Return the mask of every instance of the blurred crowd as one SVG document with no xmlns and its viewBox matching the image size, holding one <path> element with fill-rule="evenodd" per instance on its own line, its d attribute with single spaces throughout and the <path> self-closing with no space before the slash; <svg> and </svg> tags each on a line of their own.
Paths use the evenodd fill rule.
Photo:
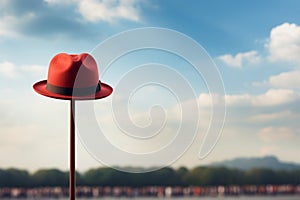
<svg viewBox="0 0 300 200">
<path fill-rule="evenodd" d="M 156 187 L 156 186 L 136 188 L 128 187 L 76 187 L 76 196 L 79 197 L 169 197 L 184 196 L 188 197 L 197 196 L 227 196 L 250 195 L 291 195 L 291 194 L 300 196 L 300 185 L 295 186 L 293 185 L 264 185 L 258 186 L 254 185 L 238 186 L 233 185 L 231 186 L 223 186 L 219 186 L 201 187 L 197 186 L 183 187 Z M 39 188 L 0 188 L 0 198 L 45 198 L 43 197 L 52 198 L 57 198 L 68 197 L 69 193 L 69 189 L 62 187 L 41 187 Z"/>
</svg>

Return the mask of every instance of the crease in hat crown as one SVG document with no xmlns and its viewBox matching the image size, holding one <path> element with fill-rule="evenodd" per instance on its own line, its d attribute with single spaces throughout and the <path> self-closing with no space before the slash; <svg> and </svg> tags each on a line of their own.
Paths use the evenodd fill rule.
<svg viewBox="0 0 300 200">
<path fill-rule="evenodd" d="M 83 53 L 78 55 L 72 54 L 60 53 L 53 57 L 51 61 L 49 66 L 47 84 L 49 84 L 60 87 L 73 88 L 80 88 L 91 87 L 97 85 L 99 81 L 99 77 L 96 62 L 93 57 L 86 53 Z"/>
<path fill-rule="evenodd" d="M 59 53 L 52 58 L 49 65 L 47 80 L 41 81 L 33 85 L 35 91 L 42 95 L 54 98 L 63 99 L 97 99 L 105 97 L 112 93 L 112 88 L 108 85 L 100 82 L 99 77 L 97 64 L 95 60 L 92 56 L 87 53 L 75 54 Z"/>
</svg>

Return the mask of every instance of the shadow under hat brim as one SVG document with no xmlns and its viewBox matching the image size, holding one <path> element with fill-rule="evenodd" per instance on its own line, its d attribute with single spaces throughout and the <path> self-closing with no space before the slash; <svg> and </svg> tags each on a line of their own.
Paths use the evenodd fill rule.
<svg viewBox="0 0 300 200">
<path fill-rule="evenodd" d="M 46 89 L 47 81 L 48 80 L 44 80 L 38 82 L 33 85 L 34 90 L 38 93 L 44 96 L 58 99 L 69 100 L 92 100 L 104 98 L 108 96 L 112 93 L 113 90 L 112 87 L 104 83 L 101 83 L 101 90 L 93 94 L 84 96 L 73 96 L 58 94 L 51 92 Z"/>
</svg>

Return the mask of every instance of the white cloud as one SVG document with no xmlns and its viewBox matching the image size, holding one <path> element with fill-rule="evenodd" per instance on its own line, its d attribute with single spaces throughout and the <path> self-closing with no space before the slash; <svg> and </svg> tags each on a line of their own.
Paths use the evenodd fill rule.
<svg viewBox="0 0 300 200">
<path fill-rule="evenodd" d="M 260 87 L 269 87 L 285 89 L 300 89 L 300 71 L 298 70 L 294 70 L 296 71 L 283 72 L 277 75 L 270 76 L 267 80 L 262 81 L 253 83 L 253 86 Z"/>
<path fill-rule="evenodd" d="M 285 111 L 270 113 L 260 113 L 250 118 L 252 122 L 253 121 L 256 122 L 271 121 L 279 119 L 288 118 L 292 116 L 292 112 L 288 110 L 289 111 Z"/>
<path fill-rule="evenodd" d="M 271 89 L 266 92 L 266 93 L 258 95 L 243 94 L 239 95 L 226 95 L 226 104 L 232 106 L 242 105 L 261 106 L 275 106 L 293 102 L 294 101 L 300 99 L 300 95 L 294 91 L 293 90 L 283 89 Z"/>
<path fill-rule="evenodd" d="M 270 35 L 265 45 L 265 49 L 269 52 L 267 59 L 272 62 L 281 61 L 300 64 L 300 28 L 297 24 L 291 23 L 284 23 L 275 27 L 270 31 Z M 235 67 L 239 68 L 246 64 L 256 64 L 260 63 L 263 59 L 259 52 L 254 50 L 249 52 L 239 53 L 235 55 L 227 54 L 217 57 L 228 66 Z"/>
<path fill-rule="evenodd" d="M 253 97 L 252 102 L 253 105 L 262 106 L 273 106 L 280 105 L 293 102 L 294 101 L 298 99 L 299 99 L 299 94 L 292 90 L 284 89 L 270 89 L 264 94 L 256 96 Z"/>
<path fill-rule="evenodd" d="M 295 133 L 292 128 L 286 127 L 270 127 L 272 126 L 261 129 L 258 133 L 257 132 L 259 138 L 263 141 L 266 142 L 275 142 L 289 139 L 293 137 Z"/>
<path fill-rule="evenodd" d="M 40 77 L 45 75 L 46 73 L 47 68 L 43 66 L 37 65 L 27 65 L 19 66 L 17 67 L 15 63 L 5 61 L 5 62 L 0 63 L 0 76 L 8 78 L 15 78 L 21 76 L 26 76 L 31 75 L 38 76 Z"/>
<path fill-rule="evenodd" d="M 35 17 L 35 14 L 31 12 L 29 12 L 24 15 L 19 17 L 18 17 L 10 15 L 4 15 L 1 17 L 0 18 L 0 36 L 9 37 L 16 37 L 20 36 L 20 32 L 19 34 L 18 29 L 20 27 L 31 20 Z"/>
<path fill-rule="evenodd" d="M 18 35 L 16 31 L 15 32 L 15 27 L 18 22 L 18 19 L 13 16 L 5 16 L 1 18 L 0 19 L 0 36 L 11 37 L 16 37 Z"/>
<path fill-rule="evenodd" d="M 85 19 L 92 22 L 105 21 L 110 23 L 116 21 L 114 20 L 123 19 L 133 21 L 139 21 L 140 19 L 138 5 L 137 6 L 138 0 L 63 0 L 65 1 L 57 0 L 43 0 L 50 5 L 62 5 L 77 4 L 78 11 L 82 16 Z"/>
<path fill-rule="evenodd" d="M 81 2 L 80 0 L 78 5 L 80 14 L 86 19 L 93 22 L 102 21 L 113 22 L 118 19 L 124 19 L 134 21 L 138 21 L 140 20 L 138 7 L 137 6 L 137 1 L 133 0 L 101 0 L 103 1 L 97 0 L 82 0 Z"/>
<path fill-rule="evenodd" d="M 77 0 L 44 0 L 45 2 L 51 5 L 64 4 L 69 4 L 74 3 L 79 1 Z"/>
<path fill-rule="evenodd" d="M 282 88 L 300 88 L 300 71 L 291 71 L 289 72 L 284 72 L 278 75 L 272 76 L 270 77 L 268 81 L 270 85 L 275 87 Z"/>
<path fill-rule="evenodd" d="M 47 70 L 48 68 L 44 66 L 38 65 L 25 65 L 20 68 L 21 71 L 27 74 L 34 75 L 39 77 L 43 77 L 47 74 Z"/>
<path fill-rule="evenodd" d="M 4 63 L 0 63 L 0 76 L 10 78 L 15 78 L 17 75 L 17 71 L 16 67 L 13 63 L 9 62 L 2 62 Z"/>
<path fill-rule="evenodd" d="M 239 53 L 234 56 L 229 54 L 227 54 L 217 57 L 227 65 L 233 67 L 237 67 L 239 68 L 246 64 L 256 64 L 260 63 L 262 59 L 260 55 L 259 55 L 257 51 L 248 51 L 250 52 Z"/>
<path fill-rule="evenodd" d="M 280 151 L 280 148 L 277 146 L 268 146 L 261 148 L 260 153 L 261 151 L 261 156 L 277 155 L 279 155 Z"/>
<path fill-rule="evenodd" d="M 56 34 L 60 35 L 64 33 L 71 34 L 79 34 L 80 30 L 86 30 L 91 28 L 88 23 L 83 23 L 78 18 L 81 18 L 86 21 L 97 22 L 106 22 L 113 23 L 119 20 L 140 21 L 139 5 L 142 1 L 134 0 L 56 0 L 44 0 L 37 3 L 31 2 L 37 5 L 29 6 L 31 5 L 23 6 L 20 4 L 14 3 L 14 1 L 0 0 L 0 38 L 17 38 L 23 36 L 30 36 L 43 34 L 45 35 Z M 65 12 L 70 12 L 71 15 L 79 15 L 75 20 L 71 21 L 69 20 L 70 15 L 64 15 Z M 58 23 L 53 23 L 54 17 L 57 22 Z M 84 34 L 88 33 L 90 31 L 84 31 Z M 59 7 L 63 7 L 63 9 L 56 9 Z"/>
<path fill-rule="evenodd" d="M 2 6 L 6 5 L 9 0 L 1 0 L 0 3 L 1 7 Z"/>
<path fill-rule="evenodd" d="M 276 27 L 271 30 L 269 42 L 265 45 L 268 49 L 270 54 L 269 57 L 271 61 L 286 61 L 294 63 L 300 63 L 300 27 L 295 24 L 285 23 Z"/>
<path fill-rule="evenodd" d="M 212 105 L 212 96 L 211 98 L 210 94 L 206 93 L 201 93 L 199 96 L 198 100 L 198 104 L 202 107 L 211 107 Z"/>
<path fill-rule="evenodd" d="M 226 105 L 231 105 L 229 106 L 234 105 L 246 105 L 251 103 L 251 99 L 253 98 L 251 95 L 247 94 L 242 94 L 238 95 L 226 95 L 225 100 L 226 98 Z"/>
<path fill-rule="evenodd" d="M 269 89 L 269 90 L 262 94 L 255 95 L 247 94 L 249 93 L 241 94 L 225 95 L 225 102 L 227 106 L 276 106 L 290 103 L 300 99 L 300 94 L 292 90 L 286 89 Z M 198 99 L 198 103 L 200 107 L 211 107 L 212 105 L 212 98 L 210 94 L 206 93 L 201 93 Z M 216 103 L 220 103 L 221 99 L 221 97 L 217 95 L 215 97 Z"/>
</svg>

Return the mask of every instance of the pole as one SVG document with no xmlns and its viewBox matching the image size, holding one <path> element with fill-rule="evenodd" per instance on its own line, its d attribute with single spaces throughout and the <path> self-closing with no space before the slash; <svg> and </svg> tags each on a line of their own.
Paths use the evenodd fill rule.
<svg viewBox="0 0 300 200">
<path fill-rule="evenodd" d="M 76 185 L 75 180 L 76 173 L 75 168 L 75 100 L 71 99 L 70 102 L 70 160 L 69 181 L 69 192 L 70 200 L 75 200 L 76 193 L 75 189 Z"/>
</svg>

